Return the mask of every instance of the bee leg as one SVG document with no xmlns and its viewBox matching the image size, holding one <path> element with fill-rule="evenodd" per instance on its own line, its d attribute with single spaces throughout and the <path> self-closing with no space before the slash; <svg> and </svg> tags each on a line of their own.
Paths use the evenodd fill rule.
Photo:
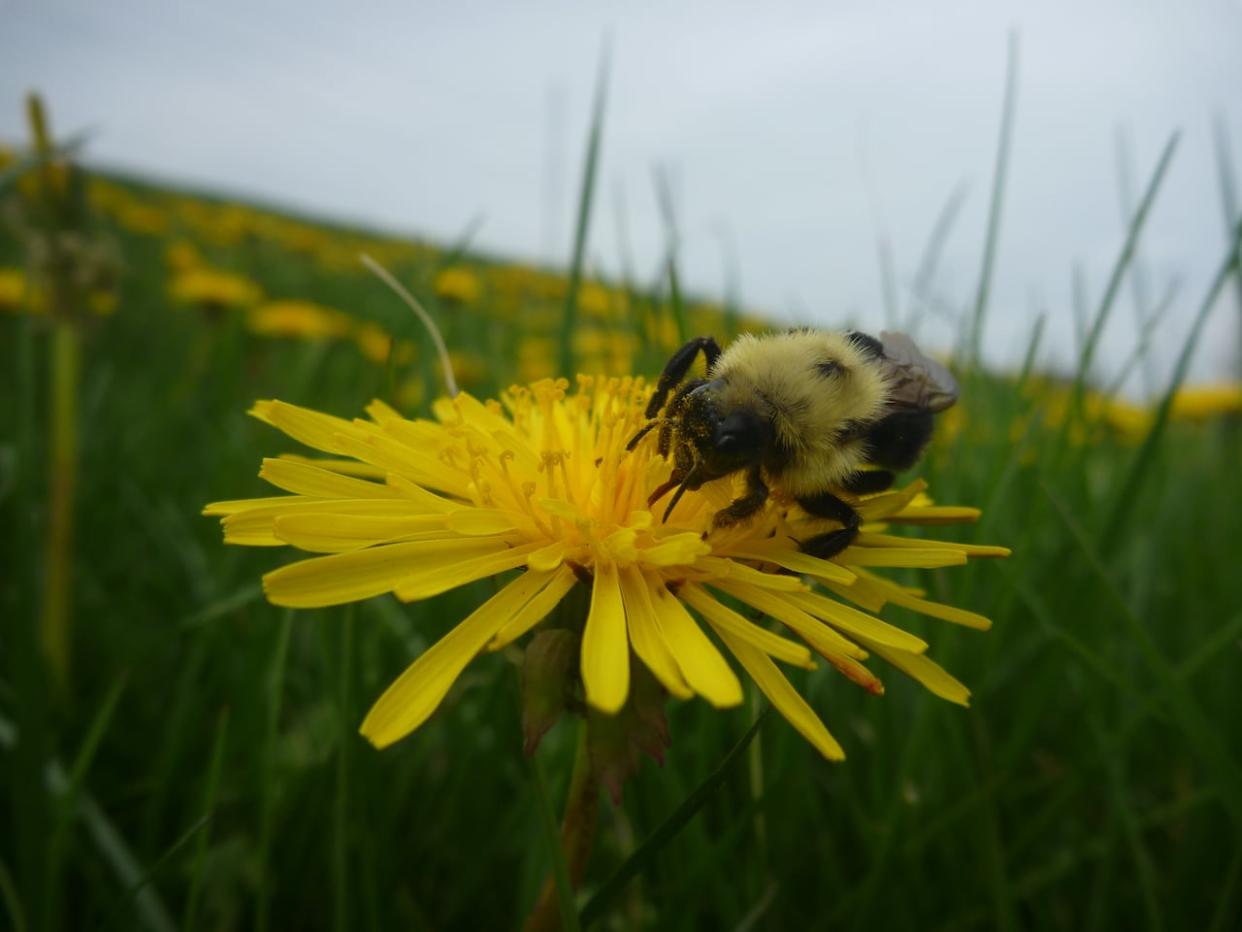
<svg viewBox="0 0 1242 932">
<path fill-rule="evenodd" d="M 667 458 L 671 444 L 672 434 L 684 407 L 685 399 L 692 391 L 705 383 L 706 379 L 695 379 L 682 385 L 669 403 L 668 407 L 659 436 L 657 451 L 661 457 Z"/>
<path fill-rule="evenodd" d="M 896 477 L 891 470 L 867 470 L 856 472 L 846 477 L 842 484 L 843 488 L 852 493 L 858 495 L 875 493 L 885 491 L 892 487 Z"/>
<path fill-rule="evenodd" d="M 769 496 L 769 489 L 763 480 L 759 467 L 754 467 L 747 474 L 747 491 L 745 495 L 736 499 L 727 507 L 717 512 L 714 516 L 712 530 L 729 527 L 748 519 L 762 509 Z"/>
<path fill-rule="evenodd" d="M 705 383 L 707 379 L 695 379 L 682 385 L 669 403 L 667 413 L 662 417 L 658 417 L 649 410 L 646 415 L 650 420 L 627 442 L 626 450 L 632 452 L 644 436 L 656 426 L 661 426 L 657 450 L 660 456 L 667 458 L 670 446 L 672 432 L 684 404 L 684 398 L 692 391 Z"/>
<path fill-rule="evenodd" d="M 721 348 L 713 337 L 696 337 L 688 342 L 673 354 L 666 365 L 658 381 L 656 390 L 647 406 L 646 415 L 649 419 L 657 415 L 674 386 L 680 383 L 693 364 L 699 352 L 703 352 L 709 374 L 721 352 Z"/>
<path fill-rule="evenodd" d="M 626 451 L 633 451 L 644 436 L 661 423 L 659 419 L 650 421 L 637 431 L 627 444 Z"/>
<path fill-rule="evenodd" d="M 809 514 L 839 521 L 843 526 L 842 528 L 812 537 L 799 543 L 801 550 L 809 555 L 824 559 L 829 559 L 845 550 L 853 541 L 857 535 L 861 520 L 858 513 L 853 507 L 830 492 L 824 492 L 817 495 L 797 499 L 799 505 Z"/>
</svg>

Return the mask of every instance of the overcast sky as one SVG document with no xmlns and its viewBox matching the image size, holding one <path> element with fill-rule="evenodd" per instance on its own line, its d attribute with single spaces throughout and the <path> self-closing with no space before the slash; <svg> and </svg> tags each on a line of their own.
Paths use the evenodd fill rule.
<svg viewBox="0 0 1242 932">
<path fill-rule="evenodd" d="M 970 304 L 977 282 L 1002 103 L 1008 34 L 1020 33 L 1020 76 L 1012 161 L 995 274 L 988 354 L 1000 363 L 1020 357 L 1037 310 L 1049 313 L 1047 362 L 1067 365 L 1074 349 L 1073 270 L 1077 264 L 1094 305 L 1123 239 L 1118 137 L 1129 138 L 1135 200 L 1173 131 L 1182 138 L 1140 250 L 1151 304 L 1175 295 L 1159 341 L 1159 359 L 1167 368 L 1225 250 L 1225 225 L 1213 151 L 1213 122 L 1218 119 L 1234 139 L 1234 168 L 1242 177 L 1242 4 L 1239 0 L 968 2 L 641 3 L 535 2 L 280 3 L 0 0 L 0 139 L 23 139 L 21 95 L 30 86 L 45 92 L 60 131 L 91 127 L 94 160 L 220 191 L 449 240 L 480 216 L 479 247 L 521 259 L 567 261 L 594 79 L 604 34 L 611 35 L 612 69 L 590 261 L 606 275 L 620 271 L 624 228 L 638 272 L 653 276 L 666 239 L 652 179 L 658 166 L 668 177 L 680 219 L 683 278 L 700 294 L 720 295 L 732 267 L 749 307 L 830 327 L 849 320 L 876 330 L 885 322 L 878 241 L 890 243 L 899 303 L 908 309 L 925 242 L 955 188 L 966 192 L 934 283 L 936 305 L 953 311 Z M 1237 356 L 1239 308 L 1233 291 L 1216 309 L 1193 372 L 1200 380 L 1226 374 Z M 1118 367 L 1135 341 L 1135 302 L 1128 286 L 1105 338 L 1105 364 Z M 950 343 L 950 328 L 933 318 L 921 333 L 931 347 Z"/>
</svg>

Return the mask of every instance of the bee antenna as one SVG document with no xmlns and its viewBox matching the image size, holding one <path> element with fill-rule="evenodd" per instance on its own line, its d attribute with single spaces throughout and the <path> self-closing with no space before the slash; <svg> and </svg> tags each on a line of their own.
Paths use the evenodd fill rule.
<svg viewBox="0 0 1242 932">
<path fill-rule="evenodd" d="M 670 490 L 679 484 L 680 480 L 672 478 L 663 483 L 652 492 L 648 499 L 648 507 L 652 506 Z"/>
<path fill-rule="evenodd" d="M 637 446 L 641 439 L 649 433 L 652 429 L 660 424 L 661 419 L 653 419 L 637 431 L 635 435 L 630 439 L 626 446 L 627 452 L 632 452 Z"/>
<path fill-rule="evenodd" d="M 687 489 L 687 484 L 692 476 L 687 476 L 680 484 L 669 503 L 661 521 L 666 522 L 674 509 Z"/>
</svg>

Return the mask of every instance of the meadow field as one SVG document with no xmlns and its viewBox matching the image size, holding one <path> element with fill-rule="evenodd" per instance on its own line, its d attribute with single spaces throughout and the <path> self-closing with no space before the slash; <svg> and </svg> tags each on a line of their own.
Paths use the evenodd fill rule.
<svg viewBox="0 0 1242 932">
<path fill-rule="evenodd" d="M 673 272 L 657 282 L 596 280 L 579 252 L 566 272 L 476 254 L 468 243 L 416 242 L 36 158 L 9 149 L 0 169 L 0 506 L 3 516 L 3 632 L 0 689 L 0 914 L 9 929 L 504 929 L 522 926 L 548 878 L 566 869 L 554 835 L 582 725 L 568 713 L 529 756 L 523 752 L 523 641 L 470 663 L 433 716 L 409 737 L 378 751 L 358 733 L 369 706 L 401 671 L 496 591 L 489 579 L 407 605 L 388 594 L 332 609 L 287 609 L 267 603 L 260 577 L 291 560 L 288 548 L 226 546 L 207 503 L 274 494 L 257 475 L 264 457 L 311 452 L 246 412 L 260 399 L 276 399 L 353 420 L 378 398 L 408 418 L 427 418 L 445 385 L 425 329 L 358 257 L 366 252 L 424 303 L 446 341 L 460 387 L 480 400 L 547 377 L 654 375 L 687 336 L 759 332 L 777 325 L 760 314 L 683 296 Z M 931 656 L 971 689 L 969 708 L 945 701 L 881 662 L 884 696 L 857 688 L 826 664 L 791 679 L 842 745 L 847 759 L 830 763 L 745 680 L 746 702 L 730 710 L 669 698 L 663 762 L 633 749 L 619 803 L 601 789 L 594 847 L 577 894 L 558 887 L 565 929 L 1236 929 L 1242 921 L 1242 732 L 1237 689 L 1242 633 L 1242 424 L 1242 388 L 1189 383 L 1198 324 L 1171 382 L 1149 403 L 1126 398 L 1090 375 L 1104 322 L 1120 303 L 1144 217 L 1140 208 L 1106 290 L 1094 297 L 1077 374 L 1045 371 L 1037 326 L 1022 371 L 987 371 L 971 351 L 971 334 L 992 312 L 983 297 L 954 325 L 926 319 L 920 332 L 930 345 L 950 347 L 962 392 L 916 471 L 936 503 L 981 508 L 977 523 L 914 530 L 931 538 L 1011 548 L 1009 558 L 897 574 L 935 600 L 991 619 L 987 632 L 888 605 L 882 617 L 928 641 Z M 1241 286 L 1236 235 L 1202 294 L 1198 320 L 1230 310 L 1222 295 Z"/>
</svg>

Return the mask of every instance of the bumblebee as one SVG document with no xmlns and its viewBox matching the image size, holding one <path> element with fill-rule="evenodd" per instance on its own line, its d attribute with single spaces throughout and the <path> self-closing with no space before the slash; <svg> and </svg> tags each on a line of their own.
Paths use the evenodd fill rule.
<svg viewBox="0 0 1242 932">
<path fill-rule="evenodd" d="M 879 339 L 856 331 L 830 332 L 805 329 L 763 336 L 743 335 L 723 351 L 713 337 L 692 338 L 668 360 L 646 411 L 648 422 L 627 444 L 631 451 L 647 433 L 658 427 L 658 454 L 675 462 L 671 478 L 650 496 L 651 506 L 673 488 L 677 489 L 663 514 L 666 520 L 686 490 L 694 490 L 713 480 L 745 470 L 747 491 L 713 516 L 713 529 L 731 526 L 757 514 L 774 488 L 798 503 L 809 515 L 838 521 L 842 527 L 800 542 L 803 551 L 827 559 L 848 547 L 857 534 L 861 516 L 840 493 L 851 497 L 885 490 L 894 483 L 895 473 L 914 466 L 933 433 L 933 415 L 952 406 L 958 397 L 957 383 L 945 368 L 924 355 L 906 334 L 884 332 Z M 683 381 L 700 352 L 705 356 L 708 377 Z"/>
</svg>

